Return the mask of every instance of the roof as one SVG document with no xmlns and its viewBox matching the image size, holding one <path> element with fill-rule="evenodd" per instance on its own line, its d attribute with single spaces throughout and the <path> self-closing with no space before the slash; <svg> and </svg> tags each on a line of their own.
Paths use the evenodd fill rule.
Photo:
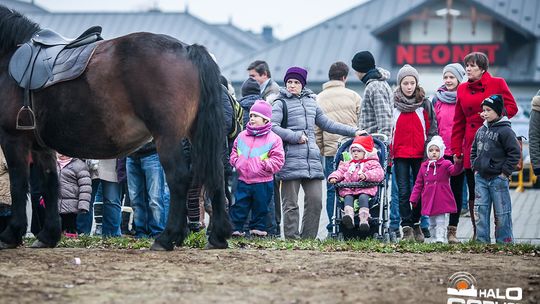
<svg viewBox="0 0 540 304">
<path fill-rule="evenodd" d="M 378 65 L 391 71 L 392 75 L 396 75 L 398 68 L 392 62 L 393 45 L 376 35 L 386 29 L 396 26 L 409 15 L 418 12 L 419 7 L 439 2 L 446 7 L 446 0 L 371 0 L 308 29 L 290 38 L 224 67 L 223 74 L 233 81 L 238 82 L 245 80 L 247 74 L 245 70 L 252 61 L 260 59 L 267 61 L 275 78 L 280 79 L 288 67 L 295 65 L 305 67 L 309 73 L 309 82 L 327 82 L 327 71 L 331 64 L 337 61 L 342 61 L 348 64 L 357 51 L 368 50 L 372 52 Z M 475 5 L 479 11 L 495 17 L 498 22 L 527 37 L 530 42 L 516 51 L 509 54 L 507 67 L 498 67 L 497 76 L 505 77 L 508 82 L 540 82 L 540 73 L 535 73 L 535 69 L 540 70 L 540 56 L 536 55 L 538 62 L 534 65 L 535 44 L 540 36 L 540 1 L 534 0 L 461 0 L 460 2 Z M 359 82 L 355 77 L 350 77 L 348 81 Z M 540 54 L 540 47 L 538 47 L 535 54 Z"/>
<path fill-rule="evenodd" d="M 268 43 L 264 43 L 261 36 L 238 28 L 231 24 L 221 25 L 213 25 L 205 22 L 191 14 L 182 12 L 161 12 L 156 10 L 145 12 L 100 12 L 52 13 L 26 2 L 10 0 L 0 0 L 0 4 L 3 4 L 22 13 L 31 20 L 37 23 L 43 28 L 49 28 L 66 37 L 76 37 L 89 27 L 96 25 L 102 26 L 103 30 L 102 36 L 106 39 L 113 38 L 135 32 L 143 31 L 170 35 L 188 44 L 198 43 L 205 46 L 209 51 L 215 55 L 220 66 L 225 66 L 259 50 L 268 46 Z"/>
<path fill-rule="evenodd" d="M 24 14 L 31 13 L 47 12 L 46 10 L 37 5 L 33 4 L 29 2 L 14 0 L 0 0 L 0 4 L 10 8 Z"/>
</svg>

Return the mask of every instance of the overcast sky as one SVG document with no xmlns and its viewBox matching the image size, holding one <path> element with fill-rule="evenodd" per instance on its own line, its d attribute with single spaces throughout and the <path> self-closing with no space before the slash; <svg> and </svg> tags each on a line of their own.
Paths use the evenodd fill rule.
<svg viewBox="0 0 540 304">
<path fill-rule="evenodd" d="M 183 11 L 188 5 L 190 13 L 209 23 L 224 23 L 231 19 L 234 25 L 245 30 L 251 30 L 255 32 L 260 32 L 263 25 L 271 25 L 274 29 L 274 35 L 280 39 L 285 39 L 310 27 L 359 5 L 368 0 L 261 0 L 257 1 L 241 0 L 34 0 L 35 3 L 52 12 L 79 11 L 143 11 L 155 7 L 165 11 Z"/>
</svg>

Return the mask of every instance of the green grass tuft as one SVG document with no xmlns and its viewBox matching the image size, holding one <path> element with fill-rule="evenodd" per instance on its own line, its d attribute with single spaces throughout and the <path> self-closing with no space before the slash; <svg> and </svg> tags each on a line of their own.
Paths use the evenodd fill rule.
<svg viewBox="0 0 540 304">
<path fill-rule="evenodd" d="M 483 244 L 475 242 L 467 242 L 455 245 L 445 244 L 407 242 L 391 243 L 384 243 L 371 239 L 360 241 L 342 241 L 334 239 L 327 239 L 323 241 L 315 240 L 284 240 L 276 238 L 236 238 L 229 240 L 229 248 L 240 249 L 283 250 L 313 250 L 327 252 L 339 252 L 343 251 L 354 252 L 399 253 L 426 253 L 437 252 L 460 253 L 486 253 L 516 255 L 523 255 L 540 256 L 540 246 L 528 244 Z M 62 248 L 91 248 L 114 249 L 148 249 L 152 244 L 154 239 L 137 239 L 129 237 L 109 238 L 105 239 L 97 236 L 83 236 L 73 239 L 63 237 L 57 247 Z M 184 246 L 189 248 L 204 249 L 207 243 L 205 231 L 189 234 L 184 242 Z M 24 241 L 28 246 L 36 239 L 29 238 Z"/>
</svg>

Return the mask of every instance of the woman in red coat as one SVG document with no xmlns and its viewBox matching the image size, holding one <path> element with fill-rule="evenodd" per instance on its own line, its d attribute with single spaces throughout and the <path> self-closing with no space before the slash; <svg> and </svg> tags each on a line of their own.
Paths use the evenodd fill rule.
<svg viewBox="0 0 540 304">
<path fill-rule="evenodd" d="M 475 196 L 474 173 L 471 169 L 471 162 L 470 158 L 472 145 L 476 132 L 482 125 L 483 121 L 479 114 L 481 111 L 481 104 L 484 99 L 494 94 L 502 94 L 504 101 L 504 107 L 508 118 L 512 117 L 518 112 L 517 104 L 504 79 L 492 76 L 487 72 L 489 64 L 488 58 L 484 53 L 478 52 L 474 52 L 465 56 L 464 60 L 468 81 L 459 85 L 457 92 L 457 99 L 451 140 L 452 150 L 455 157 L 459 158 L 463 157 L 463 162 L 467 179 L 469 194 L 469 210 L 473 227 L 473 239 L 476 239 L 476 227 L 474 215 L 474 200 Z"/>
</svg>

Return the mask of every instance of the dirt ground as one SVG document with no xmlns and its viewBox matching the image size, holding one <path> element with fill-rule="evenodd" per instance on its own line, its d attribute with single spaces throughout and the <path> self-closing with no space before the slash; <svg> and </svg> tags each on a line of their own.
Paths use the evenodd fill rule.
<svg viewBox="0 0 540 304">
<path fill-rule="evenodd" d="M 533 256 L 512 256 L 500 254 L 454 254 L 440 253 L 418 254 L 393 254 L 350 252 L 288 251 L 243 249 L 218 250 L 178 249 L 172 252 L 154 252 L 146 250 L 78 249 L 20 249 L 0 251 L 0 302 L 5 303 L 232 303 L 447 303 L 446 287 L 449 276 L 458 271 L 468 271 L 477 279 L 477 289 L 517 287 L 523 287 L 523 303 L 538 303 L 540 299 L 540 258 Z M 80 266 L 75 263 L 75 258 L 80 258 Z"/>
</svg>

